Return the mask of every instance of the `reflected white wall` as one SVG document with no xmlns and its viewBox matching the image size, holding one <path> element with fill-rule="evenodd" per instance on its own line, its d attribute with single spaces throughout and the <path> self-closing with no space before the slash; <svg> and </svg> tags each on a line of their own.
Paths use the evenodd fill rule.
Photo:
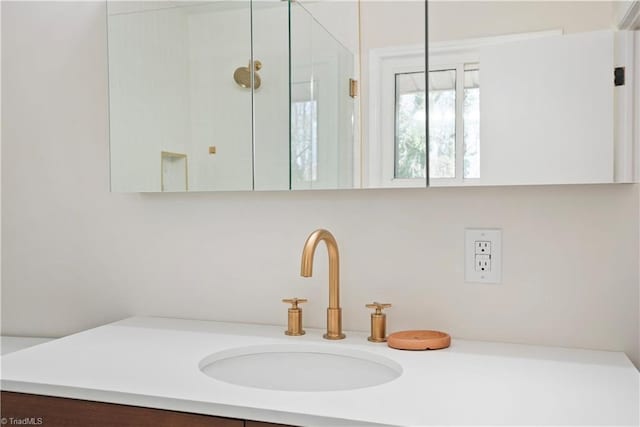
<svg viewBox="0 0 640 427">
<path fill-rule="evenodd" d="M 190 137 L 189 60 L 187 16 L 183 13 L 165 9 L 155 12 L 112 15 L 109 22 L 110 42 L 109 48 L 110 102 L 111 143 L 112 187 L 113 191 L 160 191 L 161 179 L 161 151 L 185 152 Z"/>
<path fill-rule="evenodd" d="M 248 190 L 252 188 L 252 120 L 251 89 L 240 87 L 232 78 L 237 67 L 247 67 L 251 60 L 251 16 L 250 3 L 242 1 L 225 7 L 219 4 L 201 6 L 190 10 L 188 14 L 189 94 L 189 110 L 191 133 L 188 151 L 190 162 L 190 191 L 225 190 Z M 216 154 L 208 154 L 211 146 L 216 146 Z"/>
<path fill-rule="evenodd" d="M 187 154 L 189 169 L 189 191 L 229 190 L 251 190 L 255 184 L 256 189 L 288 189 L 288 107 L 289 97 L 288 78 L 288 4 L 278 1 L 256 3 L 252 12 L 249 2 L 199 2 L 168 8 L 155 4 L 113 4 L 109 19 L 110 42 L 111 140 L 112 187 L 114 191 L 160 191 L 160 151 L 168 151 Z M 232 78 L 237 67 L 247 67 L 253 55 L 262 62 L 261 76 L 262 84 L 256 91 L 252 100 L 252 89 L 240 87 Z M 209 147 L 215 147 L 216 154 L 209 154 Z"/>
</svg>

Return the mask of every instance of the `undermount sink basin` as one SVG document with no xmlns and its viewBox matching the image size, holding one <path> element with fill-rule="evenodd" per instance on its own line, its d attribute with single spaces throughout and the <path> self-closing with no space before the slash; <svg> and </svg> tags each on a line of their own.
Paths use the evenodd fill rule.
<svg viewBox="0 0 640 427">
<path fill-rule="evenodd" d="M 383 384 L 398 378 L 402 372 L 401 366 L 392 360 L 367 352 L 349 349 L 332 349 L 317 345 L 273 345 L 269 346 L 256 346 L 237 348 L 212 354 L 201 361 L 199 367 L 203 373 L 217 380 L 237 385 L 262 389 L 285 391 L 332 391 L 356 389 Z"/>
</svg>

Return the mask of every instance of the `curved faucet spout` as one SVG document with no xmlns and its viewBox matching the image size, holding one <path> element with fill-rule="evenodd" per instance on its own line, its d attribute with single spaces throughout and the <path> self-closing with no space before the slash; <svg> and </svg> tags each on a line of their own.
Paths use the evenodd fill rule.
<svg viewBox="0 0 640 427">
<path fill-rule="evenodd" d="M 313 232 L 307 239 L 304 246 L 301 263 L 301 277 L 310 277 L 312 276 L 315 251 L 320 241 L 325 241 L 328 252 L 329 264 L 329 308 L 339 308 L 339 255 L 338 246 L 334 236 L 328 230 L 320 229 Z"/>
<path fill-rule="evenodd" d="M 304 245 L 301 262 L 301 277 L 311 277 L 312 275 L 315 251 L 320 241 L 324 241 L 328 250 L 329 266 L 329 306 L 327 310 L 327 333 L 323 336 L 328 339 L 341 339 L 346 336 L 342 333 L 341 318 L 341 310 L 339 302 L 339 255 L 338 246 L 335 237 L 328 230 L 322 229 L 318 229 L 312 233 L 307 239 Z"/>
</svg>

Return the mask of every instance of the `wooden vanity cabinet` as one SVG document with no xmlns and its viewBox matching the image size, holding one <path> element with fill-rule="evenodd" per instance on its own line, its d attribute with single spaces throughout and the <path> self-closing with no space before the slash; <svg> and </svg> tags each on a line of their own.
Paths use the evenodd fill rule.
<svg viewBox="0 0 640 427">
<path fill-rule="evenodd" d="M 21 393 L 1 391 L 0 410 L 3 425 L 41 425 L 47 427 L 77 427 L 81 426 L 102 427 L 255 427 L 286 427 L 286 425 L 197 414 L 108 403 Z"/>
</svg>

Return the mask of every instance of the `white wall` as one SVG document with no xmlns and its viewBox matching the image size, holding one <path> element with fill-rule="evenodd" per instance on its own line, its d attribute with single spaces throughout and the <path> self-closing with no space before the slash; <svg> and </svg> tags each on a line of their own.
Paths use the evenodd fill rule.
<svg viewBox="0 0 640 427">
<path fill-rule="evenodd" d="M 640 115 L 640 23 L 638 23 L 636 38 L 636 82 L 635 86 L 636 90 L 635 99 L 635 111 Z M 640 120 L 636 120 L 634 129 L 635 147 L 634 145 L 635 155 L 635 176 L 637 180 L 640 176 L 640 171 L 637 169 L 640 168 Z M 638 351 L 639 354 L 635 360 L 636 366 L 640 365 L 640 348 Z M 640 315 L 637 316 L 638 329 L 640 332 Z M 638 263 L 639 279 L 639 288 L 640 286 L 640 262 Z M 640 308 L 640 291 L 638 296 Z M 640 244 L 640 233 L 639 235 L 639 246 Z M 640 204 L 639 206 L 639 213 L 640 211 Z M 640 232 L 640 226 L 639 228 L 639 234 Z"/>
<path fill-rule="evenodd" d="M 632 23 L 631 18 L 633 14 L 633 9 L 639 7 L 636 5 L 637 1 L 635 0 L 616 0 L 613 4 L 613 15 L 614 23 L 618 28 L 622 28 L 620 24 L 628 25 Z M 640 22 L 636 22 L 636 24 L 640 24 Z"/>
<path fill-rule="evenodd" d="M 442 1 L 429 2 L 429 42 L 434 42 L 488 36 L 561 29 L 566 33 L 572 33 L 614 28 L 613 19 L 613 1 L 553 1 L 549 2 L 531 1 L 463 1 L 458 2 Z"/>
<path fill-rule="evenodd" d="M 2 189 L 1 191 L 2 185 L 2 166 L 1 168 L 2 160 L 2 132 L 0 132 L 0 222 L 2 222 L 2 196 L 1 198 Z M 3 117 L 2 114 L 2 106 L 4 103 L 4 99 L 2 96 L 2 84 L 4 81 L 2 78 L 2 68 L 0 65 L 0 98 L 3 100 L 0 103 L 0 118 Z M 2 297 L 1 286 L 2 268 L 2 264 L 0 261 L 0 326 L 1 324 L 1 311 Z M 1 29 L 2 15 L 2 8 L 0 5 L 0 27 Z M 0 50 L 1 52 L 2 38 L 2 33 L 0 30 Z M 2 255 L 2 244 L 0 244 L 0 260 Z M 0 227 L 0 241 L 2 237 L 2 227 Z M 3 127 L 0 125 L 0 131 Z M 2 62 L 0 57 L 0 64 Z M 0 119 L 0 123 L 3 121 Z"/>
<path fill-rule="evenodd" d="M 324 226 L 334 232 L 340 245 L 345 329 L 367 330 L 370 317 L 363 304 L 377 299 L 395 304 L 388 313 L 390 331 L 408 328 L 435 328 L 449 331 L 454 337 L 626 351 L 639 364 L 639 186 L 621 185 L 295 192 L 164 194 L 109 194 L 104 3 L 2 3 L 2 334 L 60 336 L 131 315 L 154 315 L 281 324 L 286 323 L 286 308 L 279 299 L 295 295 L 311 299 L 305 307 L 305 326 L 322 328 L 327 300 L 326 254 L 319 250 L 314 278 L 299 278 L 300 256 L 304 240 L 313 229 Z M 503 284 L 475 285 L 463 283 L 463 245 L 464 227 L 502 227 L 503 231 Z"/>
</svg>

